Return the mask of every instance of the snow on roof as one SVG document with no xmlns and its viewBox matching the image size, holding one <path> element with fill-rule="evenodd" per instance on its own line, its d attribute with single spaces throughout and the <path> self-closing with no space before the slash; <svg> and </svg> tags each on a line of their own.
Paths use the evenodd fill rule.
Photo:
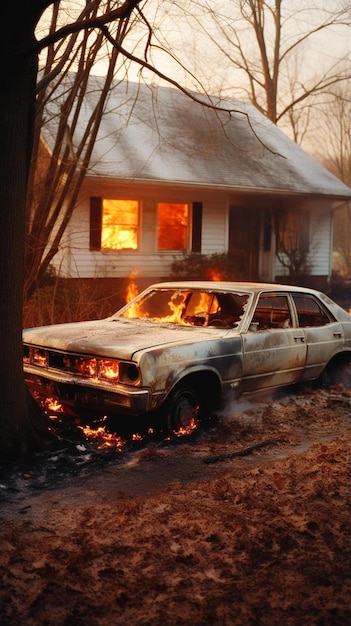
<svg viewBox="0 0 351 626">
<path fill-rule="evenodd" d="M 326 196 L 342 199 L 351 198 L 351 190 L 314 159 L 307 154 L 252 105 L 232 101 L 220 102 L 221 109 L 232 109 L 232 113 L 210 109 L 197 103 L 179 90 L 171 87 L 119 81 L 112 91 L 101 124 L 87 176 L 109 178 L 115 181 L 128 181 L 167 183 L 213 187 L 224 187 L 235 190 L 269 191 Z M 81 129 L 82 136 L 94 102 L 102 77 L 90 76 L 91 89 L 85 98 Z M 74 144 L 81 139 L 79 133 L 73 139 Z"/>
</svg>

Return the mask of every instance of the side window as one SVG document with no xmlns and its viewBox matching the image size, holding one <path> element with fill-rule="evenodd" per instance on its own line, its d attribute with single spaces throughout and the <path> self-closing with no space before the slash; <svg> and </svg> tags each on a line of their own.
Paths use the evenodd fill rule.
<svg viewBox="0 0 351 626">
<path fill-rule="evenodd" d="M 298 317 L 299 327 L 324 326 L 332 321 L 330 317 L 318 302 L 311 296 L 307 296 L 300 294 L 302 295 L 293 295 Z"/>
<path fill-rule="evenodd" d="M 254 315 L 251 322 L 251 328 L 257 330 L 277 329 L 288 328 L 292 326 L 290 310 L 287 296 L 283 295 L 269 294 L 262 294 L 258 301 Z"/>
</svg>

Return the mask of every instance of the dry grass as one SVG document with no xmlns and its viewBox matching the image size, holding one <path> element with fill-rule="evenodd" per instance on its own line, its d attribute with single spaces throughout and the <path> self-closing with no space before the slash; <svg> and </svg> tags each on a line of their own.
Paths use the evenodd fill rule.
<svg viewBox="0 0 351 626">
<path fill-rule="evenodd" d="M 101 296 L 98 283 L 93 287 L 89 284 L 77 280 L 74 286 L 68 286 L 63 283 L 57 283 L 44 286 L 36 291 L 27 303 L 25 303 L 23 314 L 23 328 L 51 324 L 97 319 L 103 318 L 113 314 L 116 308 L 113 304 L 113 299 L 110 294 L 105 297 Z"/>
</svg>

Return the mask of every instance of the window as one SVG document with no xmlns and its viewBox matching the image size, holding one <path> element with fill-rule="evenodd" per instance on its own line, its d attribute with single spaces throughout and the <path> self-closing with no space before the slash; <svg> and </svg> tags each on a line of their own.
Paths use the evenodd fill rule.
<svg viewBox="0 0 351 626">
<path fill-rule="evenodd" d="M 206 292 L 194 290 L 195 291 L 161 288 L 149 292 L 130 303 L 123 313 L 117 313 L 116 316 L 131 318 L 146 318 L 158 323 L 171 323 L 195 326 L 215 326 L 225 328 L 232 328 L 238 326 L 243 315 L 248 299 L 248 295 L 239 294 Z"/>
<path fill-rule="evenodd" d="M 189 209 L 188 204 L 174 203 L 158 203 L 157 246 L 158 250 L 179 250 L 186 251 L 188 243 L 188 231 Z"/>
<path fill-rule="evenodd" d="M 313 297 L 303 296 L 305 295 L 293 295 L 293 297 L 297 311 L 299 324 L 300 327 L 321 326 L 328 324 L 331 320 L 329 316 L 326 312 Z"/>
<path fill-rule="evenodd" d="M 290 311 L 287 296 L 283 295 L 269 294 L 262 294 L 259 299 L 252 321 L 252 323 L 257 330 L 288 328 L 292 325 Z"/>
<path fill-rule="evenodd" d="M 136 250 L 138 246 L 139 210 L 139 201 L 131 199 L 103 199 L 96 197 L 92 197 L 90 203 L 90 250 Z"/>
<path fill-rule="evenodd" d="M 90 250 L 109 250 L 113 251 L 128 250 L 132 251 L 140 249 L 141 225 L 141 204 L 138 200 L 130 199 L 90 197 Z M 157 250 L 172 251 L 184 251 L 201 252 L 202 244 L 202 202 L 193 202 L 192 205 L 185 203 L 157 203 Z"/>
<path fill-rule="evenodd" d="M 136 250 L 138 247 L 138 232 L 139 210 L 139 203 L 135 200 L 103 199 L 102 204 L 101 248 L 111 250 Z"/>
</svg>

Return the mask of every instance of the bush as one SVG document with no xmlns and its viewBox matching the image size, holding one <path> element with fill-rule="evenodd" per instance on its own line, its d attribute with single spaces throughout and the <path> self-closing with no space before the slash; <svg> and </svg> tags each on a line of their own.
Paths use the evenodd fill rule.
<svg viewBox="0 0 351 626">
<path fill-rule="evenodd" d="M 102 298 L 100 293 L 91 288 L 91 284 L 87 284 L 82 281 L 77 280 L 74 287 L 68 288 L 65 284 L 58 281 L 54 284 L 47 284 L 37 289 L 28 301 L 25 303 L 23 313 L 23 327 L 26 328 L 43 325 L 76 321 L 99 319 L 107 317 L 116 311 L 109 297 Z"/>
<path fill-rule="evenodd" d="M 201 279 L 204 280 L 235 280 L 235 272 L 234 259 L 226 253 L 215 253 L 210 255 L 206 255 L 201 253 L 187 253 L 182 258 L 174 261 L 171 266 L 172 278 L 183 278 L 189 280 Z"/>
</svg>

